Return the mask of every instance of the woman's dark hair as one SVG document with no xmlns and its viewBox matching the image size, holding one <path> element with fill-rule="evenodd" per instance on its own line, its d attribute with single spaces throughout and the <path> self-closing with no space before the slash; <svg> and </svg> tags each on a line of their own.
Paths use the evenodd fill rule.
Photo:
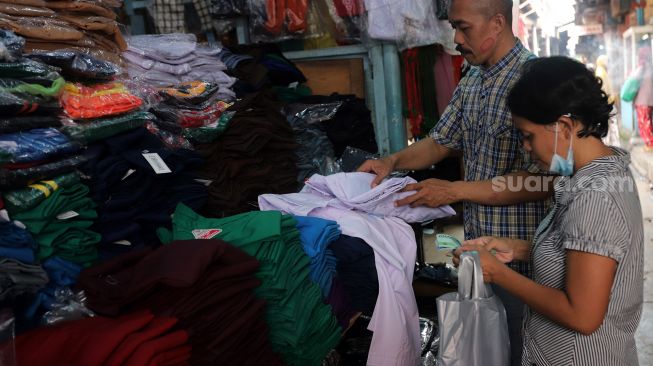
<svg viewBox="0 0 653 366">
<path fill-rule="evenodd" d="M 602 89 L 602 81 L 598 78 L 583 64 L 569 58 L 560 56 L 529 60 L 524 66 L 523 74 L 513 87 L 508 96 L 508 106 L 513 114 L 529 120 L 537 124 L 546 125 L 553 123 L 562 115 L 569 114 L 584 125 L 584 129 L 578 133 L 579 137 L 593 136 L 599 138 L 607 136 L 609 118 L 611 118 L 612 104 L 608 101 L 608 97 Z"/>
</svg>

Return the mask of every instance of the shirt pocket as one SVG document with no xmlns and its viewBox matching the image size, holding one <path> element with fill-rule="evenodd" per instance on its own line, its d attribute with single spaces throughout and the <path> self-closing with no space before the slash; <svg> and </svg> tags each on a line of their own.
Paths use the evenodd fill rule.
<svg viewBox="0 0 653 366">
<path fill-rule="evenodd" d="M 493 167 L 495 176 L 509 173 L 516 170 L 515 163 L 521 160 L 521 152 L 520 143 L 517 132 L 511 124 L 502 123 L 498 123 L 487 127 L 480 129 L 481 136 L 477 139 L 480 143 L 479 149 L 481 156 L 485 163 Z"/>
</svg>

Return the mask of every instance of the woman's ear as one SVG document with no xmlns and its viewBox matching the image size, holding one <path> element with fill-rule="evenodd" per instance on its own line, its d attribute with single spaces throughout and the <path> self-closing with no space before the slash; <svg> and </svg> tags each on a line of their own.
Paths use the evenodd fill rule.
<svg viewBox="0 0 653 366">
<path fill-rule="evenodd" d="M 558 120 L 558 124 L 559 132 L 567 139 L 571 139 L 571 135 L 577 133 L 576 129 L 577 129 L 580 123 L 574 119 L 569 115 L 562 115 Z"/>
</svg>

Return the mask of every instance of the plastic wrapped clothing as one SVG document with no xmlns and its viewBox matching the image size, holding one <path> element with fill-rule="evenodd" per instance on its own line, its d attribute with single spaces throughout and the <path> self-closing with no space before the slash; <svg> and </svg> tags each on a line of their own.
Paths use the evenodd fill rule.
<svg viewBox="0 0 653 366">
<path fill-rule="evenodd" d="M 230 101 L 235 99 L 235 95 L 229 89 L 237 80 L 226 74 L 227 67 L 218 56 L 221 51 L 220 47 L 206 47 L 198 45 L 195 36 L 191 34 L 184 34 L 174 33 L 162 35 L 146 35 L 134 36 L 129 39 L 129 48 L 123 55 L 127 62 L 127 67 L 130 77 L 137 80 L 141 80 L 160 87 L 168 87 L 187 82 L 191 82 L 199 80 L 220 85 L 219 93 L 223 94 L 223 100 Z"/>
<path fill-rule="evenodd" d="M 0 62 L 0 79 L 17 79 L 26 83 L 33 84 L 39 84 L 45 86 L 51 86 L 53 82 L 61 77 L 57 69 L 37 61 L 24 58 L 16 62 Z"/>
<path fill-rule="evenodd" d="M 74 320 L 32 330 L 19 335 L 16 340 L 17 360 L 20 365 L 40 366 L 61 365 L 125 365 L 180 366 L 188 364 L 191 348 L 187 343 L 189 334 L 184 330 L 178 328 L 178 319 L 168 317 L 156 317 L 148 311 L 141 311 L 116 318 L 94 317 Z"/>
<path fill-rule="evenodd" d="M 81 181 L 78 172 L 72 172 L 55 177 L 50 180 L 40 181 L 21 189 L 11 191 L 7 191 L 3 193 L 6 209 L 10 214 L 14 214 L 30 210 L 35 207 L 49 197 L 53 192 L 61 187 L 68 187 Z"/>
<path fill-rule="evenodd" d="M 44 310 L 52 310 L 58 306 L 64 306 L 64 304 L 57 304 L 57 303 L 77 301 L 77 297 L 72 292 L 69 287 L 74 286 L 83 268 L 79 265 L 56 256 L 49 258 L 42 262 L 42 266 L 46 272 L 50 280 L 45 288 L 41 289 L 32 303 L 26 310 L 26 317 L 33 318 Z"/>
<path fill-rule="evenodd" d="M 146 129 L 153 135 L 155 136 L 169 148 L 172 149 L 180 149 L 193 150 L 194 148 L 192 143 L 185 137 L 178 133 L 163 129 L 159 127 L 160 125 L 153 122 L 147 122 L 145 125 Z"/>
<path fill-rule="evenodd" d="M 26 94 L 45 97 L 57 97 L 62 90 L 65 84 L 65 80 L 63 78 L 55 79 L 50 86 L 46 86 L 39 84 L 29 84 L 18 80 L 10 79 L 0 79 L 0 87 L 3 91 L 18 94 Z"/>
<path fill-rule="evenodd" d="M 25 224 L 29 232 L 33 234 L 38 244 L 38 257 L 41 261 L 56 254 L 64 259 L 83 265 L 88 265 L 98 258 L 96 246 L 100 241 L 100 234 L 89 230 L 97 216 L 94 203 L 88 196 L 89 190 L 87 186 L 78 183 L 72 186 L 59 189 L 53 192 L 51 196 L 29 211 L 15 214 L 13 218 Z"/>
<path fill-rule="evenodd" d="M 174 122 L 182 127 L 187 128 L 200 127 L 214 123 L 219 119 L 223 112 L 227 110 L 232 105 L 223 101 L 214 102 L 210 101 L 199 106 L 191 108 L 178 106 L 173 106 L 165 104 L 160 104 L 153 107 L 152 112 L 162 119 Z"/>
<path fill-rule="evenodd" d="M 0 90 L 0 116 L 7 117 L 27 115 L 55 115 L 59 113 L 61 109 L 57 100 L 53 98 L 47 98 L 23 93 L 19 94 L 9 92 L 4 90 Z"/>
<path fill-rule="evenodd" d="M 64 154 L 72 153 L 78 151 L 81 147 L 80 143 L 73 142 L 65 135 L 52 127 L 47 129 L 37 129 L 26 132 L 22 132 L 0 135 L 0 150 L 5 152 L 11 154 L 11 162 L 16 163 L 32 162 L 51 159 Z"/>
<path fill-rule="evenodd" d="M 262 26 L 268 32 L 273 35 L 278 35 L 282 32 L 285 24 L 289 33 L 303 33 L 306 29 L 306 24 L 308 9 L 308 0 L 265 0 L 264 2 L 256 0 L 249 2 L 253 22 L 263 22 Z"/>
<path fill-rule="evenodd" d="M 297 161 L 297 166 L 299 173 L 297 180 L 302 183 L 314 174 L 328 174 L 320 169 L 325 166 L 324 162 L 329 159 L 335 160 L 333 146 L 328 138 L 326 133 L 320 125 L 309 124 L 308 120 L 310 116 L 300 117 L 301 112 L 294 114 L 290 111 L 286 111 L 288 119 L 295 133 L 299 147 L 296 151 Z"/>
<path fill-rule="evenodd" d="M 131 94 L 122 83 L 112 82 L 112 83 L 93 85 L 95 86 L 85 86 L 81 84 L 77 84 L 67 83 L 61 98 L 61 103 L 67 115 L 74 119 L 86 119 L 113 116 L 129 112 L 138 108 L 144 103 L 141 99 Z"/>
<path fill-rule="evenodd" d="M 46 273 L 40 265 L 26 264 L 12 259 L 4 258 L 0 258 L 0 301 L 10 300 L 23 294 L 31 294 L 35 293 L 46 285 L 49 280 Z"/>
<path fill-rule="evenodd" d="M 341 95 L 335 94 L 330 96 L 309 96 L 301 99 L 301 103 L 309 104 L 342 103 L 333 117 L 333 118 L 321 122 L 327 133 L 327 134 L 333 145 L 336 157 L 340 157 L 348 146 L 355 147 L 373 154 L 378 152 L 373 124 L 371 118 L 371 113 L 367 107 L 364 99 L 358 98 L 352 95 Z"/>
<path fill-rule="evenodd" d="M 217 121 L 202 127 L 192 128 L 184 128 L 182 131 L 183 136 L 187 138 L 190 141 L 197 144 L 210 144 L 216 140 L 225 132 L 229 125 L 234 114 L 228 111 L 223 113 Z"/>
<path fill-rule="evenodd" d="M 51 162 L 17 169 L 0 168 L 0 188 L 7 189 L 23 188 L 28 185 L 37 181 L 53 177 L 68 172 L 72 171 L 90 158 L 86 155 L 80 154 L 62 158 L 62 159 Z"/>
<path fill-rule="evenodd" d="M 323 301 L 319 287 L 310 280 L 309 264 L 310 260 L 303 252 L 297 227 L 297 223 L 293 217 L 276 212 L 251 212 L 221 219 L 208 219 L 199 215 L 180 203 L 174 214 L 172 233 L 163 231 L 159 234 L 163 241 L 176 240 L 189 240 L 205 237 L 210 237 L 226 241 L 259 259 L 261 266 L 258 275 L 262 283 L 256 291 L 257 296 L 266 300 L 266 318 L 270 328 L 269 335 L 273 350 L 281 355 L 286 364 L 290 366 L 319 365 L 328 352 L 338 343 L 341 331 L 334 316 L 329 308 Z"/>
<path fill-rule="evenodd" d="M 144 126 L 148 121 L 152 121 L 157 118 L 149 112 L 137 111 L 128 114 L 116 117 L 97 119 L 86 121 L 80 121 L 76 122 L 70 119 L 63 119 L 62 124 L 61 131 L 72 139 L 86 144 L 105 139 L 126 131 L 132 130 Z"/>
<path fill-rule="evenodd" d="M 16 34 L 9 30 L 1 29 L 0 32 L 0 61 L 7 62 L 15 62 L 21 57 L 25 41 L 22 37 L 16 36 Z"/>
<path fill-rule="evenodd" d="M 219 88 L 219 84 L 214 84 L 204 81 L 194 81 L 190 82 L 182 83 L 171 87 L 162 89 L 159 93 L 168 101 L 176 104 L 187 105 L 197 105 L 207 101 Z"/>
<path fill-rule="evenodd" d="M 211 0 L 211 15 L 217 18 L 225 17 L 226 18 L 230 18 L 236 16 L 246 15 L 248 12 L 246 0 Z"/>
<path fill-rule="evenodd" d="M 255 277 L 259 267 L 259 261 L 236 247 L 222 240 L 206 239 L 173 242 L 155 249 L 145 248 L 116 257 L 84 271 L 80 276 L 79 285 L 87 294 L 89 307 L 98 313 L 110 315 L 126 313 L 135 309 L 149 308 L 156 314 L 160 313 L 178 317 L 190 335 L 189 342 L 192 346 L 191 365 L 237 365 L 248 366 L 269 365 L 278 366 L 283 364 L 279 356 L 272 352 L 264 316 L 266 305 L 263 300 L 255 296 L 254 291 L 261 285 L 261 280 Z M 103 279 L 111 277 L 115 286 Z"/>
<path fill-rule="evenodd" d="M 117 66 L 109 62 L 98 60 L 91 56 L 79 52 L 65 51 L 53 51 L 42 53 L 33 53 L 28 56 L 29 58 L 39 60 L 46 64 L 58 67 L 62 70 L 61 73 L 65 78 L 105 81 L 111 80 L 119 71 Z"/>
</svg>

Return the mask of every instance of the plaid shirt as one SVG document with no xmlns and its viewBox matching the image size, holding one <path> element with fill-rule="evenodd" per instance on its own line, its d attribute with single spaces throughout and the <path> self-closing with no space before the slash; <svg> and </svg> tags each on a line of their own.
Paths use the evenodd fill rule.
<svg viewBox="0 0 653 366">
<path fill-rule="evenodd" d="M 154 0 L 153 5 L 150 9 L 153 17 L 157 32 L 161 34 L 172 33 L 186 33 L 187 27 L 185 15 L 185 10 L 186 4 L 190 5 L 195 8 L 200 19 L 202 31 L 208 31 L 213 29 L 213 20 L 210 13 L 211 0 Z"/>
<path fill-rule="evenodd" d="M 529 155 L 522 149 L 519 132 L 514 126 L 507 103 L 507 95 L 520 75 L 523 64 L 534 56 L 518 40 L 516 46 L 496 64 L 489 68 L 473 67 L 461 81 L 440 120 L 429 134 L 438 144 L 464 152 L 465 181 L 476 181 L 487 180 L 513 172 L 525 170 L 539 172 L 537 166 L 531 163 Z M 525 203 L 508 206 L 487 206 L 464 201 L 464 221 L 465 239 L 471 239 L 482 236 L 512 237 L 530 241 L 544 216 L 548 207 L 548 202 Z M 524 274 L 529 274 L 529 267 L 527 263 L 516 262 L 510 266 Z"/>
</svg>

